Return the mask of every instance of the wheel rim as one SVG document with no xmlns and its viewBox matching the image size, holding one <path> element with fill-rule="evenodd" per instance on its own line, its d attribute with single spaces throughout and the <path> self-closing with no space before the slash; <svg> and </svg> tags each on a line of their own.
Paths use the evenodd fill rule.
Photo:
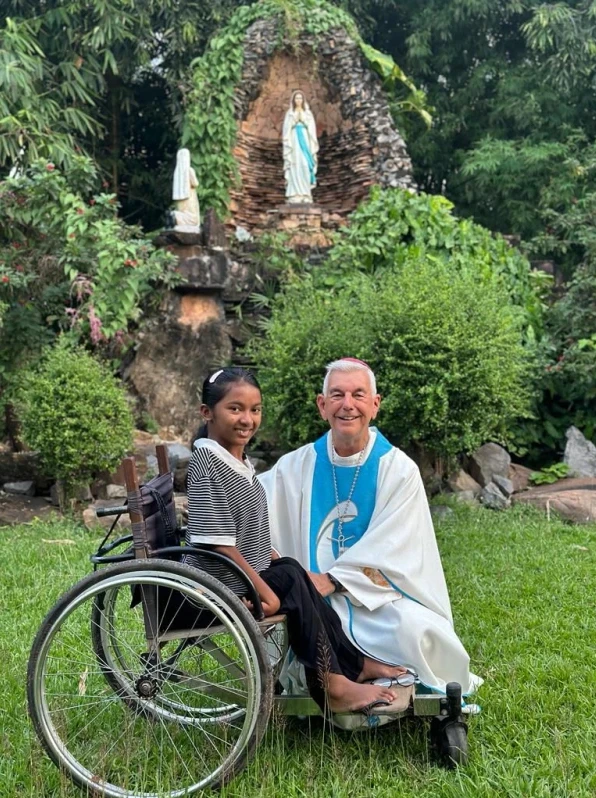
<svg viewBox="0 0 596 798">
<path fill-rule="evenodd" d="M 262 690 L 256 652 L 247 630 L 231 608 L 211 591 L 179 576 L 173 577 L 149 570 L 133 574 L 117 574 L 90 586 L 66 605 L 52 624 L 41 645 L 32 676 L 32 697 L 40 732 L 57 762 L 79 783 L 109 798 L 175 796 L 188 795 L 222 778 L 239 757 L 254 732 Z M 141 607 L 123 609 L 132 586 L 146 596 L 176 596 L 212 613 L 211 631 L 188 646 L 188 639 L 172 631 L 173 623 L 160 629 L 160 645 L 148 651 Z M 100 663 L 88 630 L 91 608 L 96 615 L 100 595 L 109 596 L 109 619 L 102 611 L 104 641 L 108 644 Z M 105 669 L 117 664 L 119 690 L 106 682 Z M 113 621 L 121 612 L 127 621 L 118 625 Z"/>
<path fill-rule="evenodd" d="M 138 702 L 135 673 L 130 650 L 123 650 L 121 643 L 121 634 L 118 629 L 118 617 L 117 608 L 122 588 L 113 587 L 95 599 L 92 615 L 92 634 L 96 633 L 94 646 L 98 661 L 109 683 L 124 697 L 131 701 Z M 142 706 L 143 711 L 149 714 L 155 714 L 167 720 L 171 720 L 189 725 L 196 725 L 198 719 L 216 716 L 228 716 L 235 720 L 243 716 L 246 710 L 236 704 L 223 704 L 217 707 L 203 707 L 175 700 L 175 695 L 161 691 L 149 700 L 143 699 Z M 169 682 L 174 683 L 182 681 L 178 673 L 182 664 L 180 661 L 183 651 L 175 650 L 163 665 L 165 671 L 170 669 Z M 187 644 L 185 640 L 178 648 Z"/>
</svg>

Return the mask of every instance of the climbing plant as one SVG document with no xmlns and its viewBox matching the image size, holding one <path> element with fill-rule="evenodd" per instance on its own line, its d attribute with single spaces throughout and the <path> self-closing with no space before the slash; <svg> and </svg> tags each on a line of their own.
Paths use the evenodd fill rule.
<svg viewBox="0 0 596 798">
<path fill-rule="evenodd" d="M 182 142 L 193 152 L 193 163 L 199 177 L 199 195 L 203 208 L 213 208 L 221 219 L 227 214 L 230 188 L 238 177 L 237 166 L 233 154 L 237 128 L 234 107 L 234 93 L 242 74 L 244 37 L 248 28 L 259 19 L 276 19 L 278 27 L 276 46 L 297 44 L 299 36 L 303 34 L 317 38 L 334 28 L 344 28 L 357 43 L 371 67 L 380 74 L 387 89 L 393 92 L 397 84 L 401 84 L 408 95 L 399 101 L 405 110 L 413 110 L 421 114 L 427 123 L 431 120 L 425 105 L 425 94 L 415 87 L 390 56 L 385 55 L 364 43 L 352 18 L 347 12 L 324 0 L 261 0 L 253 5 L 239 8 L 231 18 L 227 26 L 212 38 L 206 52 L 191 64 L 192 74 L 192 86 L 187 99 L 187 109 L 183 125 Z"/>
</svg>

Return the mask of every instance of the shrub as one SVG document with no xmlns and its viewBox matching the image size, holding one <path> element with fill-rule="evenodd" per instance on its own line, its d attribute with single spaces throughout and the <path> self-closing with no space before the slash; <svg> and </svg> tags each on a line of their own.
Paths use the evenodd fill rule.
<svg viewBox="0 0 596 798">
<path fill-rule="evenodd" d="M 546 336 L 541 348 L 545 351 L 541 385 L 542 394 L 536 408 L 536 419 L 525 426 L 522 430 L 528 442 L 527 446 L 533 460 L 540 463 L 544 460 L 547 452 L 560 452 L 564 447 L 566 430 L 572 425 L 577 426 L 588 439 L 596 440 L 596 264 L 586 263 L 578 268 L 568 287 L 567 293 L 552 306 L 546 317 Z"/>
<path fill-rule="evenodd" d="M 340 233 L 327 261 L 316 279 L 332 287 L 354 271 L 361 271 L 373 276 L 389 272 L 398 272 L 410 261 L 428 257 L 442 260 L 452 271 L 470 272 L 479 280 L 491 280 L 496 276 L 503 284 L 511 301 L 523 311 L 524 326 L 531 339 L 540 336 L 543 327 L 544 299 L 550 285 L 550 278 L 542 272 L 532 271 L 527 259 L 501 237 L 467 219 L 459 219 L 452 214 L 453 205 L 445 197 L 423 194 L 414 194 L 401 189 L 382 190 L 374 186 L 367 201 L 362 202 L 350 218 L 350 225 Z"/>
<path fill-rule="evenodd" d="M 180 280 L 174 270 L 175 259 L 170 253 L 156 249 L 138 228 L 125 224 L 117 215 L 118 203 L 115 195 L 94 192 L 100 182 L 95 167 L 89 159 L 78 155 L 67 172 L 63 172 L 50 163 L 38 161 L 24 172 L 0 182 L 0 321 L 0 388 L 4 375 L 16 370 L 30 357 L 39 355 L 40 349 L 60 331 L 69 330 L 74 339 L 98 348 L 121 340 L 130 325 L 138 321 L 157 281 L 171 286 Z"/>
<path fill-rule="evenodd" d="M 317 290 L 310 275 L 291 282 L 273 304 L 263 339 L 252 341 L 251 352 L 257 364 L 265 399 L 267 428 L 285 446 L 294 447 L 311 440 L 326 427 L 317 417 L 314 400 L 321 387 L 325 363 L 347 354 L 366 360 L 376 373 L 383 400 L 379 422 L 386 434 L 403 448 L 416 441 L 439 455 L 450 456 L 473 449 L 488 439 L 506 441 L 509 424 L 527 411 L 529 401 L 524 383 L 528 367 L 528 354 L 522 343 L 520 312 L 511 305 L 503 285 L 494 277 L 481 282 L 469 271 L 454 272 L 441 260 L 428 257 L 405 262 L 399 274 L 387 272 L 378 283 L 363 275 L 353 276 L 345 287 L 330 293 Z"/>
<path fill-rule="evenodd" d="M 32 448 L 39 451 L 45 472 L 63 483 L 64 491 L 61 502 L 71 494 L 74 487 L 87 483 L 100 471 L 114 469 L 132 443 L 133 419 L 123 389 L 103 365 L 82 349 L 59 343 L 43 359 L 38 367 L 29 371 L 22 379 L 17 396 L 17 402 L 24 440 Z"/>
</svg>

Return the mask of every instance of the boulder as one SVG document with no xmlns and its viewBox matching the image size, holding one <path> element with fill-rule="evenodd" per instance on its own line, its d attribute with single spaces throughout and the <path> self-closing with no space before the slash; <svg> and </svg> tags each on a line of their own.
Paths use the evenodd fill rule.
<svg viewBox="0 0 596 798">
<path fill-rule="evenodd" d="M 439 522 L 452 515 L 453 515 L 453 509 L 445 505 L 430 505 L 430 512 L 434 522 Z"/>
<path fill-rule="evenodd" d="M 551 485 L 535 487 L 513 496 L 513 502 L 528 504 L 544 510 L 548 513 L 554 512 L 563 518 L 576 523 L 587 523 L 596 521 L 596 478 L 561 480 Z"/>
<path fill-rule="evenodd" d="M 187 464 L 177 468 L 174 472 L 174 490 L 186 494 L 188 466 Z"/>
<path fill-rule="evenodd" d="M 596 446 L 588 440 L 585 437 L 575 426 L 571 426 L 566 433 L 567 442 L 564 455 L 564 461 L 569 467 L 570 471 L 570 475 L 578 477 L 596 477 Z"/>
<path fill-rule="evenodd" d="M 513 482 L 509 479 L 500 475 L 496 474 L 493 477 L 493 483 L 496 484 L 506 498 L 508 498 L 512 495 L 514 487 Z"/>
<path fill-rule="evenodd" d="M 125 379 L 139 399 L 139 409 L 149 414 L 160 427 L 172 427 L 176 436 L 188 440 L 198 425 L 199 394 L 203 381 L 216 364 L 229 362 L 231 355 L 231 342 L 226 329 L 223 303 L 218 296 L 210 294 L 176 294 L 170 291 L 157 314 L 147 320 L 139 337 L 135 358 L 125 372 Z"/>
<path fill-rule="evenodd" d="M 15 495 L 28 496 L 35 496 L 35 484 L 33 480 L 27 480 L 23 481 L 8 482 L 3 485 L 4 492 Z"/>
<path fill-rule="evenodd" d="M 253 456 L 249 456 L 249 460 L 254 468 L 256 473 L 259 474 L 266 472 L 270 467 L 269 463 L 265 459 L 258 457 Z"/>
<path fill-rule="evenodd" d="M 7 447 L 0 448 L 0 482 L 18 482 L 33 481 L 38 493 L 46 492 L 50 488 L 51 480 L 43 472 L 39 452 L 25 451 L 14 452 Z"/>
<path fill-rule="evenodd" d="M 510 499 L 506 497 L 500 489 L 494 482 L 489 482 L 482 490 L 479 497 L 482 504 L 489 509 L 498 510 L 504 510 L 510 507 L 511 503 Z"/>
<path fill-rule="evenodd" d="M 471 475 L 480 485 L 484 487 L 491 483 L 495 474 L 508 478 L 511 461 L 510 456 L 505 449 L 496 443 L 491 442 L 483 445 L 468 458 L 468 471 Z"/>
<path fill-rule="evenodd" d="M 476 497 L 481 491 L 482 487 L 476 480 L 463 470 L 460 470 L 456 473 L 448 478 L 447 483 L 450 489 L 455 493 L 467 492 L 471 491 Z"/>
<path fill-rule="evenodd" d="M 112 524 L 116 516 L 110 516 L 99 518 L 96 515 L 96 510 L 101 507 L 112 506 L 117 506 L 122 503 L 108 500 L 98 500 L 83 511 L 82 517 L 84 525 L 91 530 L 99 528 L 108 529 Z M 119 517 L 116 525 L 119 530 L 129 529 L 131 525 L 129 515 L 126 512 Z"/>
<path fill-rule="evenodd" d="M 464 490 L 466 491 L 461 491 L 455 494 L 453 498 L 459 502 L 465 504 L 469 504 L 474 505 L 478 502 L 476 500 L 478 495 L 475 491 L 469 490 Z M 479 491 L 483 490 L 479 488 Z"/>
<path fill-rule="evenodd" d="M 134 429 L 134 434 L 133 445 L 134 449 L 135 449 L 149 445 L 154 445 L 159 442 L 159 437 L 153 434 L 143 430 Z"/>
<path fill-rule="evenodd" d="M 530 485 L 530 477 L 534 470 L 518 464 L 511 463 L 508 476 L 513 484 L 513 493 L 518 493 L 527 489 Z"/>
<path fill-rule="evenodd" d="M 127 499 L 127 492 L 126 487 L 118 484 L 108 484 L 105 488 L 105 495 L 106 499 L 110 500 L 117 499 Z"/>
<path fill-rule="evenodd" d="M 179 442 L 167 443 L 167 449 L 170 467 L 171 471 L 182 467 L 187 467 L 192 455 L 191 449 Z"/>
</svg>

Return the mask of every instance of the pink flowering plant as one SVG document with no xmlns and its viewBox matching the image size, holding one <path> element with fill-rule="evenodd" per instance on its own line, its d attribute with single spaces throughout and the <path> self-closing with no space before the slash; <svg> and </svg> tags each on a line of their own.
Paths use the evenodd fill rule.
<svg viewBox="0 0 596 798">
<path fill-rule="evenodd" d="M 95 166 L 88 158 L 76 157 L 68 172 L 44 160 L 38 162 L 22 173 L 0 182 L 0 316 L 4 323 L 0 335 L 0 372 L 14 369 L 22 358 L 36 353 L 58 333 L 65 332 L 76 341 L 97 348 L 109 348 L 112 353 L 125 341 L 129 327 L 140 320 L 143 308 L 156 285 L 172 286 L 181 280 L 175 269 L 176 259 L 168 252 L 155 248 L 139 227 L 127 225 L 117 214 L 118 204 L 116 196 L 108 193 L 94 193 L 99 181 Z"/>
</svg>

